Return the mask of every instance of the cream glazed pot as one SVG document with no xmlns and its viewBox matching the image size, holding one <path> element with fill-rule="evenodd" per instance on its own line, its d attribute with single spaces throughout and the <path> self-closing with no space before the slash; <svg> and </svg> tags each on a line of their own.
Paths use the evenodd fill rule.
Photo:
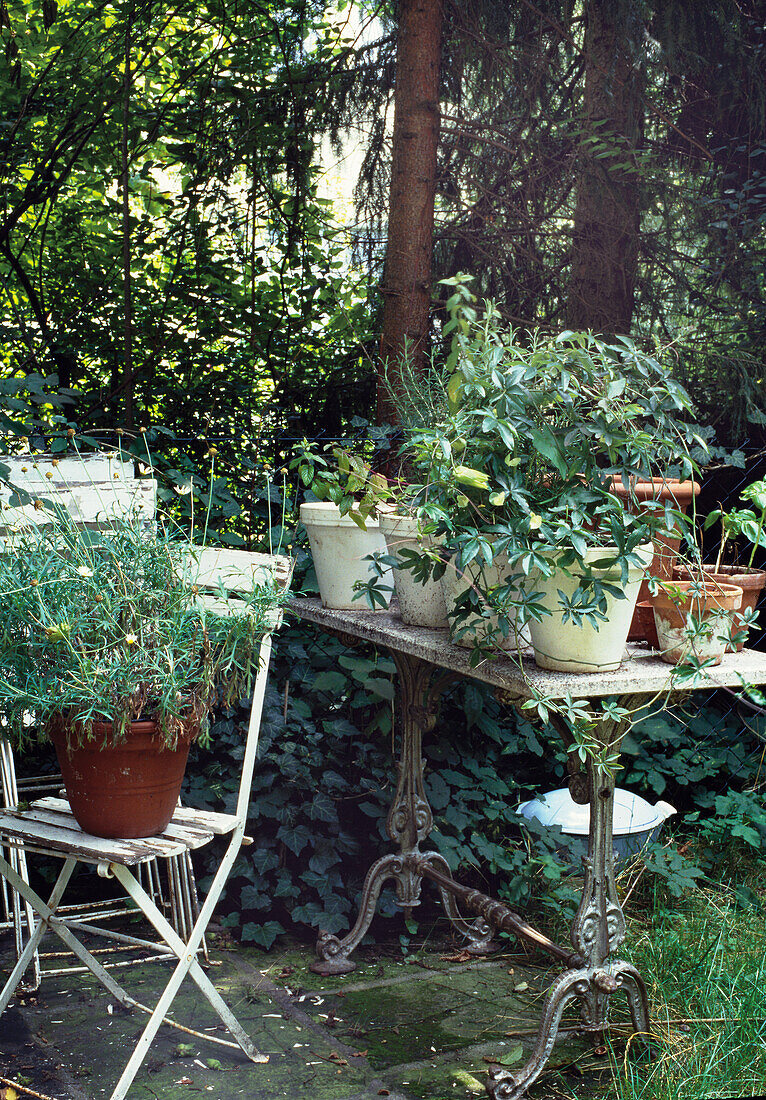
<svg viewBox="0 0 766 1100">
<path fill-rule="evenodd" d="M 545 669 L 576 672 L 614 671 L 622 663 L 631 622 L 641 583 L 652 560 L 653 548 L 652 543 L 645 543 L 633 551 L 641 564 L 630 566 L 628 583 L 623 588 L 620 568 L 616 565 L 593 571 L 598 579 L 623 589 L 626 598 L 618 599 L 607 593 L 607 621 L 598 623 L 597 631 L 587 620 L 579 625 L 571 620 L 564 622 L 564 615 L 559 603 L 559 590 L 570 599 L 579 586 L 582 573 L 575 564 L 566 571 L 555 567 L 550 578 L 537 571 L 530 575 L 528 584 L 541 594 L 540 603 L 550 611 L 540 622 L 530 621 L 529 625 L 537 665 Z M 586 565 L 618 554 L 618 547 L 589 548 L 585 556 Z"/>
<path fill-rule="evenodd" d="M 437 629 L 446 629 L 448 625 L 446 605 L 440 581 L 429 578 L 424 584 L 417 581 L 410 569 L 393 569 L 393 578 L 402 621 L 408 624 Z M 385 512 L 380 515 L 380 528 L 384 535 L 389 555 L 400 559 L 399 552 L 403 549 L 419 552 L 425 547 L 435 547 L 440 540 L 432 536 L 421 536 L 419 522 L 415 516 Z"/>
<path fill-rule="evenodd" d="M 356 594 L 354 586 L 358 582 L 366 583 L 370 578 L 370 562 L 364 559 L 376 553 L 386 555 L 386 543 L 377 518 L 367 517 L 365 529 L 360 528 L 349 515 L 342 516 L 337 506 L 331 502 L 307 502 L 300 506 L 300 518 L 307 531 L 323 606 L 337 610 L 370 610 L 362 597 L 354 598 Z M 381 579 L 381 585 L 389 589 L 388 597 L 393 589 L 392 570 L 388 567 Z"/>
<path fill-rule="evenodd" d="M 448 613 L 453 611 L 458 600 L 472 586 L 487 589 L 495 588 L 504 582 L 510 567 L 505 553 L 496 555 L 491 564 L 481 565 L 474 559 L 461 574 L 450 561 L 441 580 Z M 485 614 L 470 615 L 458 625 L 459 634 L 452 637 L 453 643 L 470 649 L 476 640 L 486 640 L 498 647 L 498 616 L 487 609 Z M 528 647 L 531 643 L 527 625 L 518 630 L 518 637 L 512 636 L 505 640 L 502 648 L 514 653 L 520 648 Z"/>
</svg>

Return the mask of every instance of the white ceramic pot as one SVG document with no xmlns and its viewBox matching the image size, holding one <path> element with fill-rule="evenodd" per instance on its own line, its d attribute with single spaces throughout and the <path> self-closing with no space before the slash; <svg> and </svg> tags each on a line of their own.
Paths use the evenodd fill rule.
<svg viewBox="0 0 766 1100">
<path fill-rule="evenodd" d="M 545 669 L 576 672 L 611 671 L 617 669 L 623 660 L 629 630 L 642 579 L 652 560 L 653 548 L 651 542 L 638 547 L 635 553 L 643 565 L 630 567 L 628 584 L 624 587 L 625 599 L 617 599 L 607 594 L 607 622 L 598 622 L 598 630 L 585 620 L 579 625 L 571 620 L 564 622 L 558 594 L 559 590 L 570 599 L 579 586 L 581 578 L 576 566 L 571 566 L 568 573 L 556 568 L 549 578 L 536 571 L 528 581 L 534 590 L 542 593 L 540 601 L 551 613 L 538 622 L 529 622 L 537 666 Z M 620 569 L 617 565 L 594 571 L 597 578 L 622 588 Z M 588 549 L 585 558 L 586 565 L 618 553 L 616 546 Z"/>
<path fill-rule="evenodd" d="M 481 566 L 475 559 L 460 575 L 451 561 L 447 566 L 441 582 L 448 614 L 454 611 L 457 602 L 472 585 L 484 591 L 502 584 L 510 570 L 506 554 L 496 556 L 491 564 Z M 514 652 L 531 644 L 528 629 L 525 625 L 519 632 L 518 638 L 514 635 L 502 640 L 498 630 L 498 616 L 485 607 L 484 613 L 470 616 L 461 620 L 453 630 L 452 639 L 455 644 L 468 648 L 472 647 L 477 638 L 491 641 L 494 646 Z"/>
<path fill-rule="evenodd" d="M 355 599 L 354 585 L 358 581 L 365 583 L 370 579 L 370 563 L 364 559 L 377 552 L 387 554 L 386 543 L 377 519 L 368 517 L 364 531 L 347 515 L 341 516 L 338 507 L 331 502 L 311 502 L 300 505 L 300 518 L 307 531 L 322 602 L 326 608 L 341 610 L 370 610 L 363 596 Z M 389 567 L 381 579 L 381 585 L 393 589 L 392 571 Z"/>
<path fill-rule="evenodd" d="M 424 583 L 420 583 L 409 569 L 393 569 L 393 578 L 402 621 L 408 624 L 438 629 L 447 629 L 448 625 L 445 601 L 440 581 L 430 578 Z M 420 536 L 418 520 L 414 516 L 385 513 L 380 515 L 380 528 L 384 535 L 390 557 L 400 557 L 399 551 L 403 549 L 420 552 L 424 546 L 433 547 L 439 542 L 431 536 Z"/>
</svg>

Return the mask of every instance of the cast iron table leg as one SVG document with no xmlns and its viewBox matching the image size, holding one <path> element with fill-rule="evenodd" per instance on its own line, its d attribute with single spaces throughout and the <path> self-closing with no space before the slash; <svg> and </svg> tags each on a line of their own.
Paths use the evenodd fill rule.
<svg viewBox="0 0 766 1100">
<path fill-rule="evenodd" d="M 419 904 L 422 876 L 418 869 L 424 861 L 451 878 L 451 873 L 445 858 L 435 851 L 421 852 L 420 848 L 432 830 L 433 819 L 424 788 L 424 762 L 422 758 L 422 733 L 431 731 L 436 724 L 439 700 L 446 683 L 454 677 L 417 658 L 392 650 L 399 676 L 400 713 L 398 723 L 401 745 L 396 792 L 387 819 L 387 833 L 399 850 L 376 861 L 368 870 L 363 886 L 359 914 L 353 927 L 343 939 L 328 933 L 320 933 L 316 947 L 318 960 L 310 965 L 313 971 L 325 975 L 349 973 L 357 967 L 349 957 L 363 938 L 371 924 L 382 887 L 390 880 L 395 884 L 397 904 L 406 911 Z M 482 917 L 469 922 L 460 915 L 454 896 L 438 885 L 442 905 L 454 929 L 468 940 L 466 950 L 475 955 L 489 954 L 496 949 L 492 941 L 492 928 Z"/>
<path fill-rule="evenodd" d="M 498 1067 L 491 1069 L 486 1090 L 494 1100 L 518 1100 L 541 1073 L 554 1047 L 564 1011 L 571 1002 L 580 1001 L 582 1030 L 599 1033 L 605 1029 L 610 995 L 620 990 L 626 993 L 635 1030 L 647 1034 L 649 1025 L 648 999 L 645 984 L 636 969 L 628 962 L 611 957 L 625 938 L 625 920 L 615 886 L 613 839 L 614 772 L 601 771 L 589 760 L 587 791 L 590 803 L 589 851 L 584 860 L 584 880 L 582 896 L 571 930 L 571 941 L 576 952 L 585 959 L 585 966 L 569 968 L 552 984 L 545 1001 L 537 1040 L 529 1061 L 522 1069 L 513 1071 Z M 616 722 L 603 730 L 606 742 L 617 752 L 622 734 Z M 588 801 L 584 785 L 574 777 L 570 782 L 573 799 L 582 802 Z M 634 696 L 630 704 L 635 707 L 639 700 Z"/>
</svg>

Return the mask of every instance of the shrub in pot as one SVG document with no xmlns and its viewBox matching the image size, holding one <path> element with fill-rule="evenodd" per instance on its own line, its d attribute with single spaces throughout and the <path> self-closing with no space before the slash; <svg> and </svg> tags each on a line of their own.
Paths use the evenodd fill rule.
<svg viewBox="0 0 766 1100">
<path fill-rule="evenodd" d="M 380 513 L 379 521 L 386 543 L 388 555 L 385 563 L 391 566 L 401 619 L 406 623 L 436 629 L 445 629 L 448 624 L 444 592 L 436 569 L 420 568 L 423 557 L 431 553 L 430 561 L 439 561 L 438 551 L 441 540 L 430 532 L 430 521 L 419 516 L 417 510 L 406 511 L 400 504 L 396 511 Z"/>
<path fill-rule="evenodd" d="M 652 598 L 658 639 L 658 648 L 662 659 L 671 664 L 690 664 L 698 667 L 703 664 L 719 664 L 735 633 L 734 614 L 742 604 L 742 590 L 735 585 L 716 582 L 704 576 L 697 580 L 678 580 L 660 583 Z"/>
<path fill-rule="evenodd" d="M 85 831 L 104 836 L 146 836 L 164 829 L 176 804 L 190 741 L 207 738 L 208 712 L 219 685 L 230 703 L 246 692 L 257 669 L 260 640 L 279 597 L 271 586 L 255 591 L 239 613 L 220 615 L 202 605 L 195 583 L 195 549 L 169 536 L 160 524 L 147 524 L 144 517 L 127 511 L 96 532 L 79 528 L 62 508 L 49 513 L 41 501 L 41 525 L 7 532 L 0 553 L 0 706 L 5 736 L 22 749 L 31 736 L 53 739 L 75 816 Z M 79 783 L 90 780 L 96 785 L 80 790 Z"/>
<path fill-rule="evenodd" d="M 613 490 L 630 511 L 664 513 L 669 521 L 674 514 L 686 516 L 700 490 L 699 481 L 674 478 L 654 477 L 650 479 L 632 479 L 627 484 L 616 478 L 612 484 Z M 649 576 L 659 579 L 671 579 L 678 558 L 682 532 L 680 528 L 662 532 L 656 529 L 653 534 L 654 554 L 647 576 L 642 581 L 628 637 L 633 641 L 646 640 L 652 643 L 657 640 L 652 606 L 647 602 L 650 594 L 649 585 Z"/>
<path fill-rule="evenodd" d="M 712 511 L 706 518 L 702 528 L 708 529 L 720 522 L 721 539 L 715 562 L 709 565 L 703 564 L 701 568 L 705 576 L 715 583 L 732 584 L 741 588 L 743 595 L 740 612 L 733 620 L 738 634 L 745 635 L 747 626 L 755 620 L 755 610 L 766 581 L 766 571 L 753 567 L 757 548 L 766 548 L 766 482 L 762 480 L 749 484 L 740 495 L 741 499 L 749 503 L 752 507 L 725 511 L 721 508 Z M 745 540 L 751 544 L 750 552 L 744 562 L 726 562 L 726 550 L 736 545 L 737 540 Z M 735 644 L 734 648 L 740 652 L 745 641 L 744 635 Z M 678 576 L 685 576 L 682 568 Z"/>
<path fill-rule="evenodd" d="M 302 484 L 313 498 L 300 505 L 300 519 L 307 531 L 323 606 L 335 609 L 364 609 L 365 603 L 359 599 L 365 591 L 371 592 L 372 607 L 387 607 L 393 590 L 390 565 L 385 564 L 371 589 L 370 559 L 385 557 L 387 551 L 385 538 L 379 524 L 379 513 L 391 504 L 393 494 L 385 477 L 373 471 L 364 457 L 337 446 L 322 448 L 304 441 L 297 449 L 289 468 L 297 471 Z"/>
<path fill-rule="evenodd" d="M 480 318 L 460 287 L 451 298 L 453 345 L 446 382 L 447 410 L 438 422 L 411 430 L 407 442 L 432 509 L 441 508 L 440 529 L 460 571 L 477 561 L 487 565 L 503 556 L 507 564 L 503 581 L 482 594 L 497 617 L 497 632 L 505 638 L 518 636 L 518 622 L 530 621 L 533 630 L 547 618 L 580 627 L 582 646 L 600 631 L 615 605 L 638 592 L 630 574 L 646 567 L 647 546 L 656 534 L 674 534 L 684 521 L 665 510 L 627 511 L 613 486 L 653 476 L 690 478 L 696 468 L 689 454 L 691 444 L 704 444 L 687 420 L 691 401 L 658 359 L 639 350 L 627 339 L 608 343 L 586 333 L 565 332 L 551 339 L 528 335 L 523 342 L 505 326 L 491 303 Z M 542 663 L 576 670 L 577 662 L 548 648 Z M 615 638 L 615 654 L 606 663 L 621 661 L 625 638 Z M 586 653 L 582 670 L 594 667 Z"/>
</svg>

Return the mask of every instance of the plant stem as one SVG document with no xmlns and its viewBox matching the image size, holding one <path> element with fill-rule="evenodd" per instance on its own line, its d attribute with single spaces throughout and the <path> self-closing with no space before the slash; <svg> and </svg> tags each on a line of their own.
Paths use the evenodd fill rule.
<svg viewBox="0 0 766 1100">
<path fill-rule="evenodd" d="M 756 550 L 759 545 L 766 520 L 766 508 L 762 509 L 757 533 L 748 563 L 748 568 L 752 567 Z"/>
</svg>

